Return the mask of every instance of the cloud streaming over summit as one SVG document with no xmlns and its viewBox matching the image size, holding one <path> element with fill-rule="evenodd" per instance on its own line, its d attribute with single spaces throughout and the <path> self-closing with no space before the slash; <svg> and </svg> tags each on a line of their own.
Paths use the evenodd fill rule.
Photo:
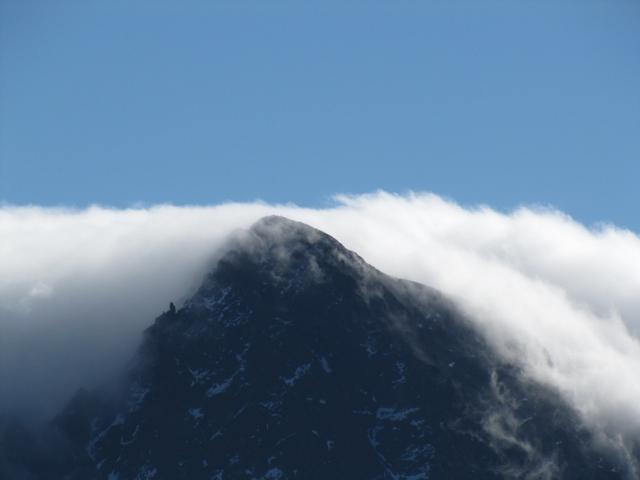
<svg viewBox="0 0 640 480">
<path fill-rule="evenodd" d="M 117 210 L 97 207 L 75 210 L 7 206 L 0 208 L 0 410 L 50 415 L 55 412 L 75 389 L 104 381 L 126 363 L 139 341 L 141 332 L 171 302 L 186 298 L 214 262 L 229 235 L 267 214 L 278 214 L 310 224 L 330 234 L 383 272 L 431 285 L 456 300 L 501 356 L 521 367 L 523 374 L 558 391 L 594 430 L 614 441 L 640 437 L 640 243 L 637 234 L 610 226 L 589 229 L 558 211 L 524 207 L 507 214 L 484 207 L 466 208 L 431 194 L 400 196 L 378 193 L 370 195 L 338 197 L 336 205 L 323 210 L 253 203 L 197 207 L 156 206 L 148 208 Z"/>
</svg>

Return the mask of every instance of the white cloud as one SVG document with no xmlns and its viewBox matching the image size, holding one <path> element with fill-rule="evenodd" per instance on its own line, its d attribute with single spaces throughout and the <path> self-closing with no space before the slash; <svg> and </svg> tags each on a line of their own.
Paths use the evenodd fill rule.
<svg viewBox="0 0 640 480">
<path fill-rule="evenodd" d="M 236 228 L 245 228 L 263 215 L 275 213 L 308 223 L 332 235 L 384 272 L 432 285 L 457 300 L 498 351 L 508 359 L 521 365 L 527 375 L 556 389 L 593 426 L 612 435 L 640 436 L 640 286 L 640 239 L 634 233 L 605 225 L 592 230 L 551 209 L 522 208 L 506 215 L 486 207 L 465 208 L 428 193 L 400 197 L 379 192 L 372 195 L 339 198 L 335 207 L 319 210 L 261 204 L 233 204 L 208 207 L 157 206 L 149 209 L 112 210 L 95 207 L 82 211 L 20 207 L 0 208 L 0 386 L 0 410 L 19 405 L 52 413 L 73 389 L 113 372 L 129 358 L 143 329 L 172 301 L 186 297 L 210 266 L 226 236 Z"/>
</svg>

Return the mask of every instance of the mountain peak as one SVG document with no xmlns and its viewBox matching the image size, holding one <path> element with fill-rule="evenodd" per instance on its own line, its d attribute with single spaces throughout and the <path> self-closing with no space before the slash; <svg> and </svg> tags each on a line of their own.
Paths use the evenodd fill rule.
<svg viewBox="0 0 640 480">
<path fill-rule="evenodd" d="M 231 281 L 241 288 L 248 278 L 260 274 L 263 278 L 263 284 L 269 284 L 284 293 L 298 292 L 307 286 L 335 281 L 337 277 L 349 277 L 354 282 L 378 272 L 363 261 L 358 255 L 344 247 L 341 243 L 329 235 L 306 224 L 278 216 L 268 216 L 259 220 L 248 229 L 230 240 L 227 250 L 205 281 L 197 296 L 217 288 L 223 283 Z"/>
<path fill-rule="evenodd" d="M 265 216 L 256 221 L 250 228 L 254 230 L 271 229 L 287 229 L 291 231 L 296 230 L 300 232 L 307 231 L 319 231 L 304 223 L 296 221 L 284 216 L 274 214 Z"/>
<path fill-rule="evenodd" d="M 260 248 L 275 252 L 286 253 L 282 251 L 286 248 L 289 257 L 293 253 L 300 254 L 303 249 L 306 254 L 337 253 L 342 255 L 349 254 L 354 258 L 358 256 L 348 250 L 334 238 L 323 232 L 304 223 L 292 220 L 282 216 L 270 215 L 262 218 L 253 224 L 247 232 L 243 240 L 235 247 L 248 249 L 253 254 L 258 253 Z"/>
<path fill-rule="evenodd" d="M 521 381 L 517 371 L 498 361 L 482 339 L 456 310 L 427 288 L 383 275 L 328 235 L 307 225 L 272 215 L 262 219 L 230 242 L 227 250 L 196 293 L 183 307 L 162 315 L 146 333 L 140 350 L 113 397 L 79 395 L 59 417 L 55 425 L 73 445 L 72 458 L 61 463 L 55 476 L 50 463 L 38 463 L 33 478 L 110 479 L 164 478 L 187 479 L 274 479 L 325 478 L 390 479 L 475 478 L 485 480 L 512 478 L 559 478 L 569 465 L 571 478 L 592 479 L 620 478 L 609 461 L 593 454 L 589 438 L 566 407 L 544 389 Z"/>
</svg>

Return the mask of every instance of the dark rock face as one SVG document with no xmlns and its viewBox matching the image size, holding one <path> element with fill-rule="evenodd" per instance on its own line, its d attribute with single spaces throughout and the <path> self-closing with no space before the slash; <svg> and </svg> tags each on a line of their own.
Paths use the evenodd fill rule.
<svg viewBox="0 0 640 480">
<path fill-rule="evenodd" d="M 521 381 L 516 370 L 499 362 L 460 314 L 438 293 L 420 285 L 391 278 L 374 269 L 330 237 L 307 226 L 274 216 L 259 221 L 219 262 L 195 295 L 181 308 L 168 310 L 146 331 L 144 341 L 118 391 L 107 394 L 80 392 L 48 428 L 69 444 L 55 459 L 5 439 L 5 466 L 22 464 L 21 478 L 134 479 L 440 479 L 549 478 L 590 479 L 623 478 L 612 461 L 590 449 L 590 439 L 568 409 L 546 389 Z"/>
</svg>

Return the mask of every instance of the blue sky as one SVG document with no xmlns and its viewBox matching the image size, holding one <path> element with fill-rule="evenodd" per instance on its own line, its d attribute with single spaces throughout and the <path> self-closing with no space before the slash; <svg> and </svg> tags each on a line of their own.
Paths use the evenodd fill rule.
<svg viewBox="0 0 640 480">
<path fill-rule="evenodd" d="M 629 0 L 350 2 L 60 1 L 0 0 L 0 202 L 82 206 L 97 203 L 121 207 L 139 203 L 205 204 L 258 199 L 320 206 L 334 193 L 423 190 L 441 194 L 467 204 L 482 202 L 504 210 L 525 203 L 553 204 L 584 222 L 609 221 L 640 231 L 640 188 L 640 2 Z"/>
</svg>

